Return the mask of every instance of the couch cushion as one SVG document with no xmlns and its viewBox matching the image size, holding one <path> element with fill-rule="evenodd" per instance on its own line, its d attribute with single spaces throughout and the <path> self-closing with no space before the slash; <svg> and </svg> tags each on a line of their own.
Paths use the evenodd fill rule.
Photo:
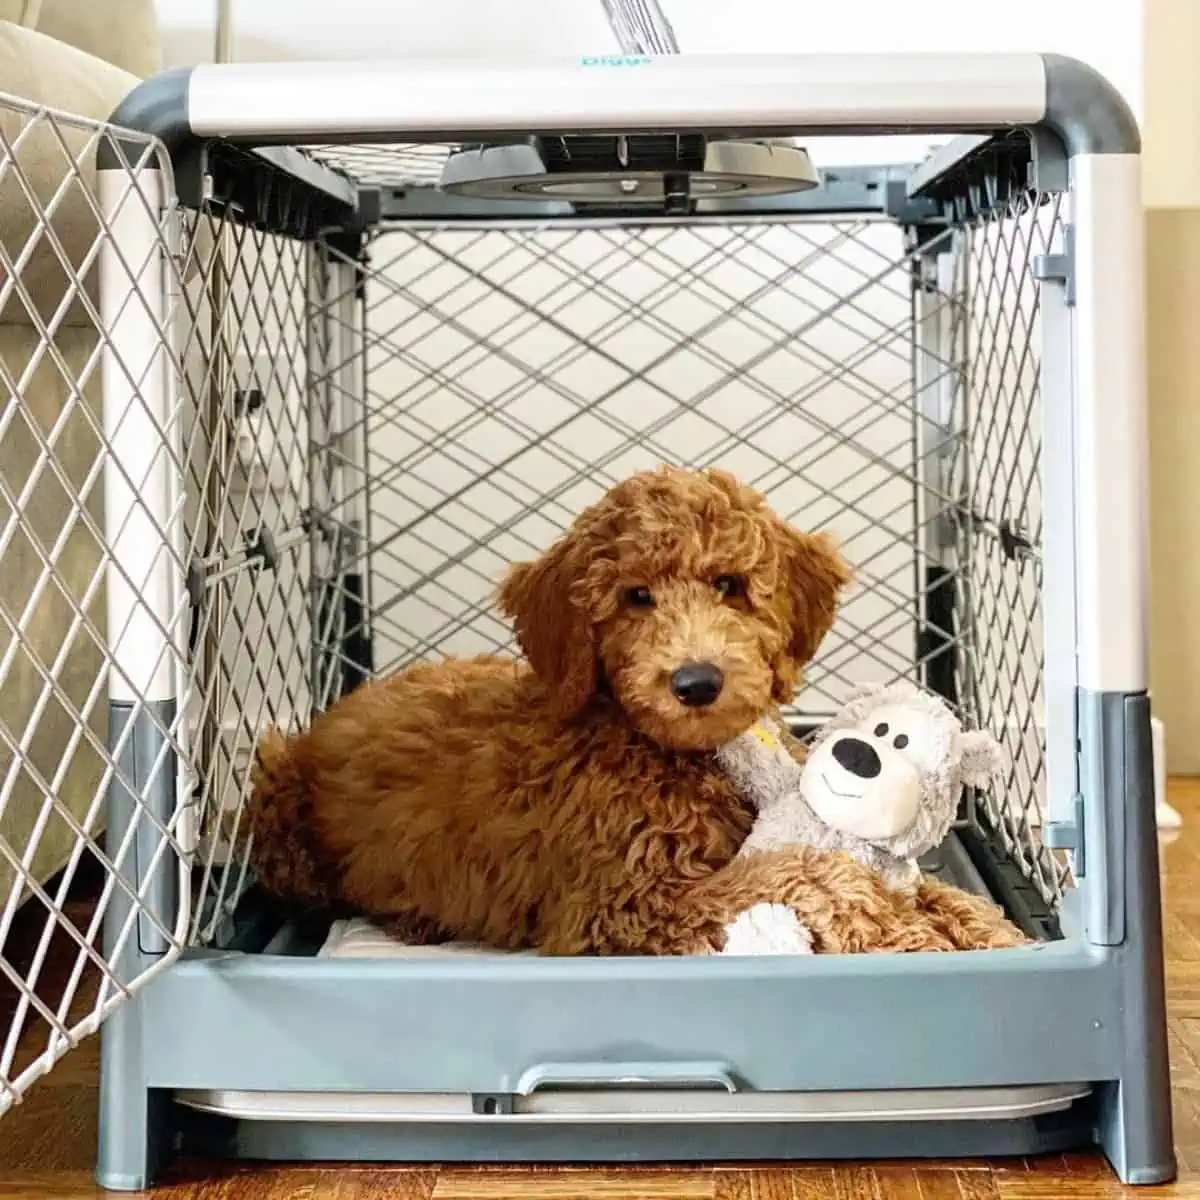
<svg viewBox="0 0 1200 1200">
<path fill-rule="evenodd" d="M 102 228 L 88 199 L 95 194 L 96 131 L 0 102 L 0 127 L 8 146 L 16 145 L 15 163 L 0 166 L 0 233 L 6 253 L 15 261 L 45 222 L 43 214 L 65 184 L 65 190 L 49 222 L 72 269 L 85 260 Z M 134 76 L 38 32 L 0 22 L 0 75 L 6 92 L 27 101 L 103 122 L 138 81 Z M 44 232 L 20 274 L 37 313 L 47 321 L 61 305 L 73 277 L 63 265 Z M 13 293 L 0 309 L 0 324 L 30 324 L 32 319 L 25 301 Z M 74 301 L 66 321 L 75 324 L 89 321 L 81 303 Z M 95 268 L 89 271 L 88 290 L 95 299 Z"/>
<path fill-rule="evenodd" d="M 36 26 L 39 32 L 57 39 L 142 78 L 147 77 L 162 68 L 158 25 L 154 0 L 40 0 L 40 13 Z"/>
<path fill-rule="evenodd" d="M 81 822 L 102 797 L 104 759 L 96 747 L 104 745 L 107 709 L 102 690 L 98 703 L 94 698 L 105 662 L 101 646 L 78 615 L 81 609 L 102 640 L 106 624 L 105 591 L 95 583 L 104 561 L 101 543 L 91 531 L 103 523 L 102 480 L 90 479 L 102 447 L 95 430 L 99 420 L 100 373 L 95 364 L 96 335 L 87 329 L 61 329 L 55 339 L 56 361 L 43 352 L 39 333 L 29 328 L 0 327 L 0 362 L 21 387 L 21 402 L 0 439 L 0 474 L 8 495 L 22 498 L 17 529 L 12 529 L 13 508 L 0 498 L 0 528 L 10 534 L 0 574 L 0 653 L 10 657 L 0 692 L 0 723 L 8 733 L 0 742 L 0 776 L 8 792 L 0 833 L 20 858 L 29 852 L 31 873 L 42 882 L 64 865 L 77 842 L 66 813 Z M 0 859 L 0 901 L 6 900 L 16 872 Z M 39 466 L 42 444 L 53 436 L 55 471 Z M 9 745 L 25 738 L 32 725 L 27 751 L 16 763 Z M 55 558 L 53 582 L 41 586 L 45 558 Z M 53 669 L 59 691 L 47 697 L 46 675 Z M 11 623 L 22 623 L 20 644 L 14 647 Z M 82 396 L 76 399 L 72 385 L 80 385 Z M 91 735 L 80 736 L 83 722 Z"/>
</svg>

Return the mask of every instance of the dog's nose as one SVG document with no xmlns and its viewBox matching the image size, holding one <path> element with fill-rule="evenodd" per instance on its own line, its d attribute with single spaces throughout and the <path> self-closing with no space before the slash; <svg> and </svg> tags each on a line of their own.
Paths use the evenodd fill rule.
<svg viewBox="0 0 1200 1200">
<path fill-rule="evenodd" d="M 671 676 L 671 689 L 676 698 L 684 705 L 690 707 L 698 707 L 710 705 L 719 697 L 723 684 L 723 673 L 717 666 L 707 663 L 689 663 L 677 669 Z"/>
<path fill-rule="evenodd" d="M 832 755 L 839 765 L 852 774 L 863 779 L 873 779 L 881 773 L 882 765 L 878 753 L 869 743 L 855 737 L 845 737 L 836 741 L 832 748 Z"/>
</svg>

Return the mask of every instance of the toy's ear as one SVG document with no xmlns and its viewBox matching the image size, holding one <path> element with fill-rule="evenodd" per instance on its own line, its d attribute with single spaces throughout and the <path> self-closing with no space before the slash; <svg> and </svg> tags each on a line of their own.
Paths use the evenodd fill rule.
<svg viewBox="0 0 1200 1200">
<path fill-rule="evenodd" d="M 500 588 L 498 598 L 501 609 L 513 620 L 518 641 L 534 672 L 549 686 L 563 714 L 569 716 L 579 712 L 595 692 L 598 670 L 594 632 L 588 615 L 571 600 L 571 587 L 582 571 L 582 554 L 577 535 L 569 533 L 538 559 L 511 567 Z"/>
<path fill-rule="evenodd" d="M 960 774 L 964 785 L 976 788 L 986 788 L 1003 766 L 1003 757 L 1000 745 L 992 736 L 984 731 L 964 731 L 960 736 Z"/>
<path fill-rule="evenodd" d="M 829 535 L 800 532 L 780 521 L 775 521 L 775 535 L 780 549 L 781 561 L 779 606 L 788 623 L 788 642 L 786 650 L 775 665 L 774 698 L 781 703 L 791 702 L 799 672 L 813 657 L 834 622 L 841 593 L 851 579 L 851 571 Z"/>
<path fill-rule="evenodd" d="M 870 682 L 853 685 L 849 688 L 845 696 L 845 703 L 849 704 L 862 700 L 879 696 L 886 690 L 888 685 L 878 682 Z"/>
</svg>

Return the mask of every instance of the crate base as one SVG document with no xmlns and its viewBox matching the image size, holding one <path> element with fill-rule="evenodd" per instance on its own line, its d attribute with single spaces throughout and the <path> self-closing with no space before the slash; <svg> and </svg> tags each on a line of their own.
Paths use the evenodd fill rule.
<svg viewBox="0 0 1200 1200">
<path fill-rule="evenodd" d="M 513 1123 L 509 1117 L 458 1124 L 238 1120 L 189 1111 L 183 1120 L 182 1147 L 186 1152 L 211 1157 L 293 1162 L 346 1161 L 425 1163 L 659 1163 L 953 1158 L 1027 1156 L 1063 1152 L 1095 1145 L 1093 1106 L 1086 1100 L 1061 1111 L 1010 1119 L 736 1123 L 693 1122 Z"/>
</svg>

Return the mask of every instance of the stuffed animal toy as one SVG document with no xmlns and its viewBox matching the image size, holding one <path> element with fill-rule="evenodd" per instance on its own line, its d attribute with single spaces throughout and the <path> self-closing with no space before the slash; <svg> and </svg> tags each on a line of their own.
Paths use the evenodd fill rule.
<svg viewBox="0 0 1200 1200">
<path fill-rule="evenodd" d="M 861 687 L 819 733 L 802 764 L 787 748 L 780 728 L 764 721 L 718 750 L 720 765 L 758 808 L 758 817 L 740 852 L 744 855 L 799 845 L 843 852 L 878 871 L 888 887 L 902 891 L 915 891 L 921 879 L 917 858 L 942 842 L 955 818 L 964 786 L 985 787 L 1002 764 L 1000 746 L 988 733 L 964 730 L 951 709 L 939 698 L 910 683 Z M 728 930 L 725 954 L 811 953 L 811 937 L 788 908 L 779 905 L 758 905 L 741 914 Z"/>
</svg>

